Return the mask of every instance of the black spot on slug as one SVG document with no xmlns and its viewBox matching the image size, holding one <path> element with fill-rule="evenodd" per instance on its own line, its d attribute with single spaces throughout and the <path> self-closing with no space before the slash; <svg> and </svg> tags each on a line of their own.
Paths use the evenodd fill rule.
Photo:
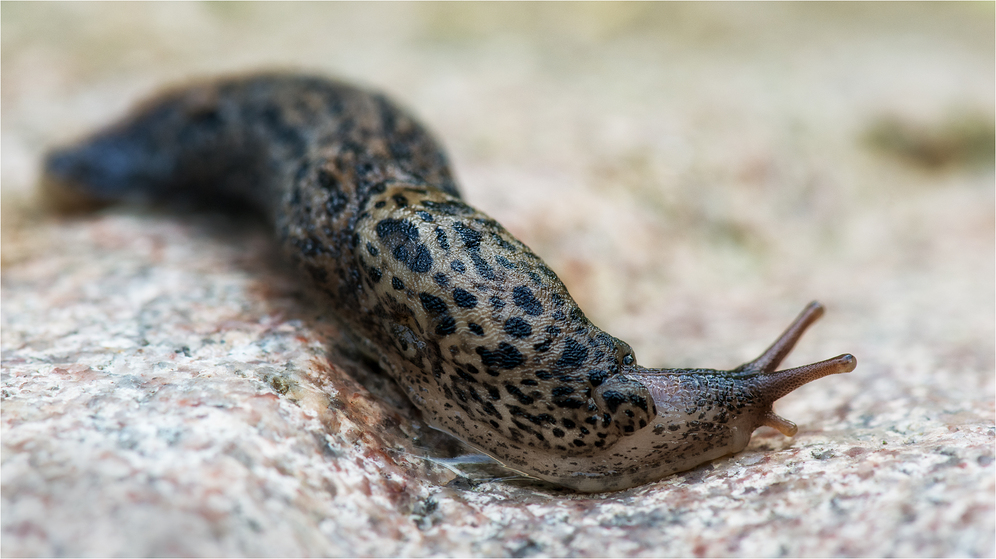
<svg viewBox="0 0 996 559">
<path fill-rule="evenodd" d="M 376 227 L 376 232 L 379 238 L 390 248 L 395 259 L 405 264 L 412 271 L 418 273 L 425 273 L 431 269 L 433 261 L 430 251 L 424 244 L 417 242 L 419 235 L 417 227 L 408 220 L 384 219 L 379 222 Z"/>
<path fill-rule="evenodd" d="M 451 316 L 445 316 L 440 321 L 435 330 L 435 334 L 442 336 L 453 334 L 456 330 L 456 324 L 455 319 Z"/>
<path fill-rule="evenodd" d="M 418 228 L 408 220 L 385 219 L 378 222 L 376 228 L 376 232 L 379 238 L 383 240 L 389 238 L 399 236 L 404 240 L 418 240 Z"/>
<path fill-rule="evenodd" d="M 568 395 L 574 392 L 574 388 L 569 386 L 558 386 L 551 391 L 551 395 L 555 398 L 557 398 Z"/>
<path fill-rule="evenodd" d="M 495 257 L 497 263 L 502 266 L 508 269 L 513 269 L 516 267 L 515 264 L 510 261 L 506 258 L 500 255 Z"/>
<path fill-rule="evenodd" d="M 403 283 L 399 278 L 395 276 L 395 277 L 392 278 L 392 287 L 396 290 L 400 290 L 398 291 L 404 290 L 405 287 Z"/>
<path fill-rule="evenodd" d="M 513 396 L 521 403 L 525 405 L 533 404 L 534 399 L 530 397 L 525 394 L 517 387 L 513 385 L 509 384 L 505 384 L 504 386 L 506 390 L 509 394 Z"/>
<path fill-rule="evenodd" d="M 420 244 L 416 247 L 416 251 L 412 258 L 408 262 L 408 266 L 413 272 L 420 273 L 428 272 L 432 266 L 432 258 L 428 250 L 424 245 Z"/>
<path fill-rule="evenodd" d="M 438 245 L 444 250 L 448 251 L 450 248 L 449 240 L 445 232 L 442 227 L 436 227 L 435 232 Z"/>
<path fill-rule="evenodd" d="M 448 311 L 448 307 L 442 299 L 428 293 L 423 292 L 418 295 L 424 309 L 431 314 L 436 316 L 446 314 Z"/>
<path fill-rule="evenodd" d="M 608 377 L 608 373 L 604 371 L 600 370 L 594 370 L 589 373 L 588 378 L 589 382 L 592 386 L 596 387 L 601 385 Z"/>
<path fill-rule="evenodd" d="M 455 304 L 459 307 L 464 308 L 476 308 L 478 301 L 476 296 L 462 288 L 457 287 L 453 291 L 453 296 Z"/>
<path fill-rule="evenodd" d="M 584 363 L 588 355 L 588 349 L 572 338 L 567 338 L 564 345 L 564 350 L 561 356 L 556 363 L 557 366 L 568 369 L 575 368 Z"/>
<path fill-rule="evenodd" d="M 470 255 L 471 260 L 481 277 L 488 280 L 495 280 L 496 278 L 494 271 L 490 264 L 483 259 L 478 252 L 471 252 Z"/>
<path fill-rule="evenodd" d="M 482 346 L 478 346 L 475 351 L 481 356 L 482 362 L 487 366 L 494 366 L 503 369 L 513 369 L 523 364 L 525 359 L 519 350 L 506 342 L 501 342 L 495 350 L 490 350 Z"/>
<path fill-rule="evenodd" d="M 518 317 L 512 317 L 505 322 L 504 327 L 504 331 L 514 338 L 522 338 L 530 336 L 532 333 L 532 326 L 524 320 Z"/>
<path fill-rule="evenodd" d="M 482 234 L 462 223 L 456 222 L 453 227 L 460 237 L 465 249 L 475 251 L 478 249 L 482 239 Z"/>
<path fill-rule="evenodd" d="M 623 394 L 616 391 L 607 391 L 603 394 L 603 398 L 610 412 L 615 413 L 620 405 L 624 403 L 629 399 Z"/>
<path fill-rule="evenodd" d="M 513 302 L 527 314 L 531 316 L 539 316 L 543 311 L 543 306 L 535 296 L 530 288 L 526 286 L 518 286 L 513 289 Z"/>
</svg>

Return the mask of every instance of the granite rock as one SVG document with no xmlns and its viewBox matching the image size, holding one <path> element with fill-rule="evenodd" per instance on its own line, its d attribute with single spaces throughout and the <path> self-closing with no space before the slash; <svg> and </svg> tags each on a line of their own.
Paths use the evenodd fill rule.
<svg viewBox="0 0 996 559">
<path fill-rule="evenodd" d="M 666 556 L 993 556 L 996 543 L 994 240 L 992 5 L 433 5 L 45 4 L 3 6 L 3 91 L 0 487 L 3 555 Z M 650 484 L 620 492 L 582 495 L 514 475 L 427 427 L 396 385 L 364 361 L 282 258 L 264 223 L 221 213 L 123 205 L 71 216 L 45 212 L 35 196 L 42 151 L 107 120 L 162 83 L 191 75 L 276 66 L 311 67 L 382 88 L 419 114 L 447 145 L 469 201 L 494 216 L 548 261 L 596 324 L 633 345 L 645 365 L 732 367 L 761 351 L 809 299 L 819 298 L 829 310 L 788 361 L 790 366 L 851 351 L 860 361 L 854 373 L 821 380 L 781 400 L 776 410 L 801 426 L 793 439 L 762 427 L 744 452 Z"/>
</svg>

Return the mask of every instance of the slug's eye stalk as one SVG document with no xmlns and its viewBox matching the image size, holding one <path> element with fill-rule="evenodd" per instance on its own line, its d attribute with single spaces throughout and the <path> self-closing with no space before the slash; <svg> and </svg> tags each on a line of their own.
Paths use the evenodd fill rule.
<svg viewBox="0 0 996 559">
<path fill-rule="evenodd" d="M 857 361 L 853 355 L 845 354 L 823 361 L 780 371 L 774 370 L 788 354 L 808 327 L 823 315 L 824 309 L 820 303 L 814 301 L 808 305 L 796 319 L 772 345 L 756 359 L 735 369 L 731 373 L 738 376 L 753 376 L 757 392 L 764 401 L 768 409 L 763 418 L 762 424 L 776 429 L 786 436 L 794 436 L 798 429 L 794 423 L 779 416 L 770 410 L 770 404 L 803 385 L 828 375 L 849 372 L 855 369 Z"/>
</svg>

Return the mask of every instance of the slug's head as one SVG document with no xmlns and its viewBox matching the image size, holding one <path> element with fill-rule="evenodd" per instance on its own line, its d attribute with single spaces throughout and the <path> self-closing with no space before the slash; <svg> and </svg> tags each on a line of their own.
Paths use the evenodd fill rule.
<svg viewBox="0 0 996 559">
<path fill-rule="evenodd" d="M 746 446 L 752 432 L 762 425 L 773 427 L 786 436 L 794 436 L 798 430 L 795 424 L 775 414 L 771 408 L 774 402 L 802 385 L 828 375 L 853 371 L 856 365 L 856 358 L 849 354 L 795 368 L 776 371 L 777 367 L 790 351 L 806 329 L 822 315 L 824 310 L 818 302 L 809 304 L 782 336 L 758 358 L 731 371 L 701 370 L 647 369 L 637 366 L 623 367 L 623 375 L 646 386 L 657 408 L 657 428 L 677 434 L 691 433 L 691 437 L 704 443 L 710 440 L 718 447 L 726 447 L 726 452 L 735 452 Z"/>
</svg>

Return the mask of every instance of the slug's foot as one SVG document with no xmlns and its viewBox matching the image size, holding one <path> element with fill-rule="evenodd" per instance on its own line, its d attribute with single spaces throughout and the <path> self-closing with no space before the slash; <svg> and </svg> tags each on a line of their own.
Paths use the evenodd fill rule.
<svg viewBox="0 0 996 559">
<path fill-rule="evenodd" d="M 770 409 L 770 405 L 776 400 L 805 384 L 828 375 L 851 372 L 855 369 L 857 361 L 853 355 L 845 354 L 823 361 L 780 371 L 774 371 L 792 349 L 807 328 L 823 315 L 824 307 L 816 301 L 810 303 L 778 339 L 758 358 L 734 370 L 734 374 L 755 377 L 758 393 L 768 407 L 768 411 L 763 415 L 762 424 L 774 428 L 786 436 L 794 436 L 799 430 L 794 423 L 777 415 Z"/>
</svg>

